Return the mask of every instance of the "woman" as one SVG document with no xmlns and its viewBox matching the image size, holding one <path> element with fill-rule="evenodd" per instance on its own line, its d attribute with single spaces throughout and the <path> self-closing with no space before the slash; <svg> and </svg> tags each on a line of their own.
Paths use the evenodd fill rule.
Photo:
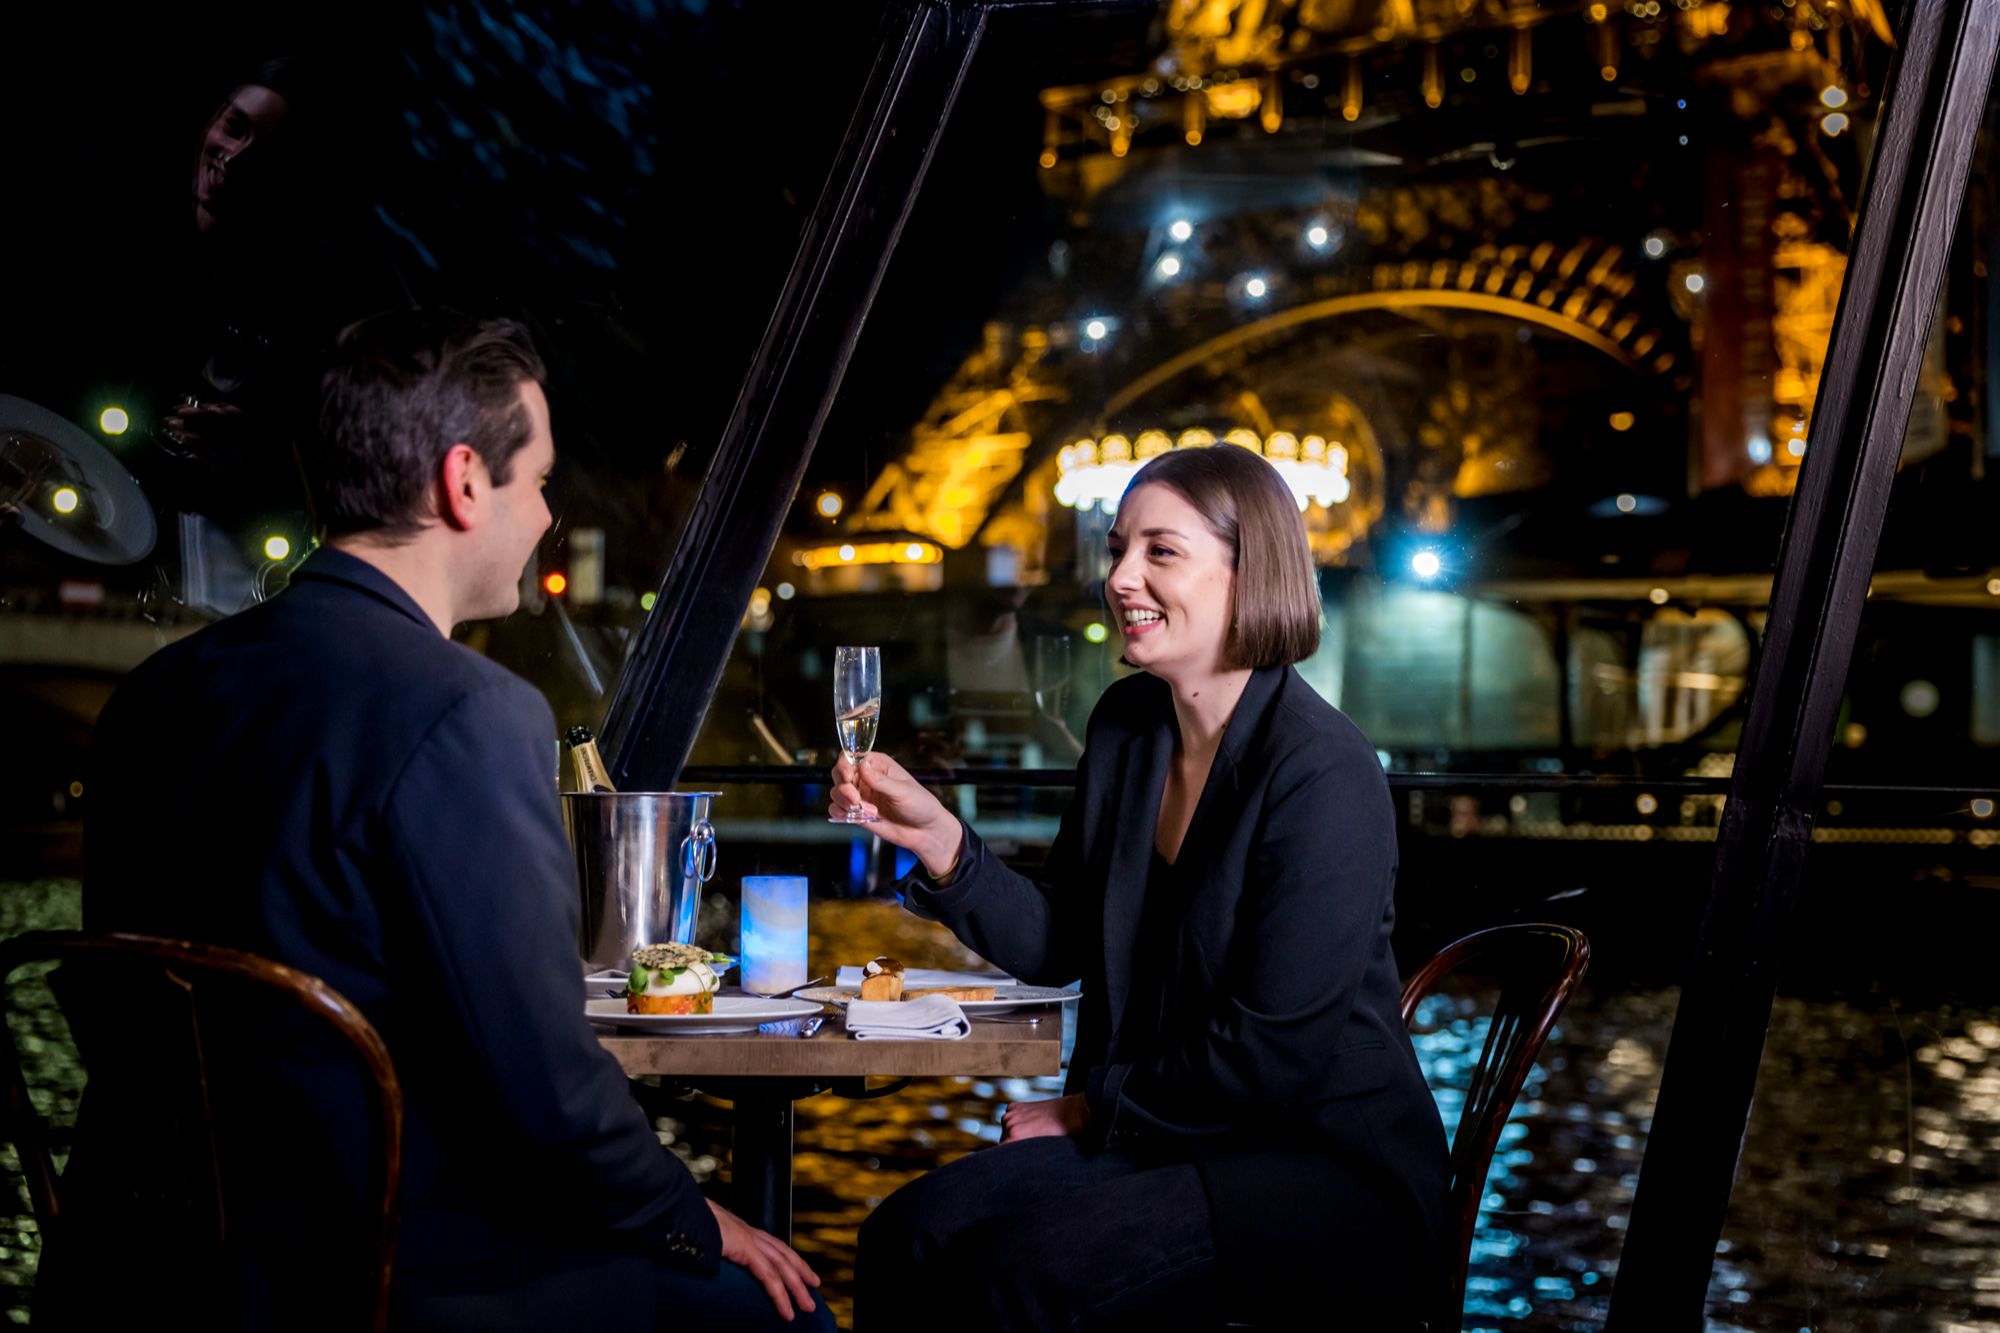
<svg viewBox="0 0 2000 1333">
<path fill-rule="evenodd" d="M 939 1169 L 890 1196 L 861 1230 L 856 1326 L 869 1330 L 991 1323 L 1006 1329 L 1099 1327 L 1168 1316 L 1178 1326 L 1283 1313 L 1288 1326 L 1382 1329 L 1431 1276 L 1444 1226 L 1447 1169 L 1442 1127 L 1399 1016 L 1400 983 L 1389 945 L 1397 841 L 1391 802 L 1372 746 L 1291 668 L 1318 647 L 1319 604 L 1303 522 L 1278 473 L 1259 457 L 1229 446 L 1159 456 L 1135 476 L 1110 535 L 1106 599 L 1137 675 L 1111 686 L 1092 715 L 1074 797 L 1040 874 L 1017 875 L 891 759 L 877 755 L 835 768 L 834 811 L 858 804 L 881 818 L 873 830 L 919 857 L 905 902 L 1023 981 L 1084 984 L 1066 1097 L 1008 1107 L 1000 1146 Z"/>
</svg>

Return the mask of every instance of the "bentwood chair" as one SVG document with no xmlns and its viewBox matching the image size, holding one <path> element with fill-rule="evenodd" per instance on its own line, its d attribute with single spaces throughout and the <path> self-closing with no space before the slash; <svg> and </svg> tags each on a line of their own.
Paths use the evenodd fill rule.
<svg viewBox="0 0 2000 1333">
<path fill-rule="evenodd" d="M 1450 1215 L 1454 1229 L 1440 1286 L 1424 1300 L 1417 1314 L 1431 1333 L 1456 1333 L 1461 1326 L 1469 1254 L 1494 1150 L 1514 1104 L 1547 1037 L 1586 972 L 1590 943 L 1580 931 L 1557 924 L 1509 924 L 1477 932 L 1448 945 L 1413 975 L 1405 985 L 1400 1010 L 1406 1027 L 1413 1019 L 1420 1003 L 1453 973 L 1471 972 L 1500 985 L 1481 1056 L 1472 1074 L 1450 1151 Z"/>
<path fill-rule="evenodd" d="M 238 1091 L 271 1085 L 264 1059 L 296 1056 L 296 1040 L 284 1040 L 287 1049 L 262 1050 L 242 1037 L 245 1030 L 319 1042 L 352 1053 L 369 1118 L 370 1144 L 359 1208 L 366 1231 L 328 1281 L 326 1309 L 350 1308 L 374 1330 L 386 1329 L 398 1216 L 404 1100 L 387 1048 L 375 1028 L 350 1001 L 313 976 L 248 953 L 222 947 L 137 935 L 59 931 L 26 934 L 0 944 L 0 989 L 20 967 L 44 961 L 64 964 L 48 980 L 93 1075 L 86 1108 L 115 1115 L 121 1155 L 141 1163 L 144 1178 L 129 1185 L 153 1209 L 186 1220 L 185 1235 L 132 1235 L 135 1246 L 173 1241 L 208 1259 L 225 1255 L 232 1235 L 227 1183 L 236 1169 L 221 1141 Z M 6 1089 L 3 1130 L 15 1148 L 42 1236 L 54 1237 L 63 1225 L 64 1182 L 53 1166 L 48 1128 L 33 1106 L 11 1023 L 0 1023 Z M 121 1001 L 114 1018 L 106 1023 L 101 998 L 109 990 Z M 93 1101 L 102 1085 L 114 1100 L 109 1109 Z M 16 995 L 8 990 L 5 1010 L 13 1018 Z"/>
</svg>

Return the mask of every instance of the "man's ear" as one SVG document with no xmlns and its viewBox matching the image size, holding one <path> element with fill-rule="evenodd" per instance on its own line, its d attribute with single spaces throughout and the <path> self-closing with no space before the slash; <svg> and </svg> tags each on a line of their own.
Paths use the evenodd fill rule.
<svg viewBox="0 0 2000 1333">
<path fill-rule="evenodd" d="M 477 526 L 485 510 L 485 495 L 490 486 L 490 480 L 482 458 L 469 444 L 459 443 L 452 446 L 441 462 L 437 484 L 439 489 L 438 515 L 447 525 L 456 530 L 469 530 Z"/>
</svg>

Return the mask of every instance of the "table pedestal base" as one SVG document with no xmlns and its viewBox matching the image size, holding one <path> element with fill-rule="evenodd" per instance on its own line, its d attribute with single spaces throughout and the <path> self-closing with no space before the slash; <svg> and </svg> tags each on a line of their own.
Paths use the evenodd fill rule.
<svg viewBox="0 0 2000 1333">
<path fill-rule="evenodd" d="M 906 1077 L 879 1089 L 866 1089 L 865 1079 L 800 1079 L 763 1078 L 743 1080 L 701 1080 L 699 1090 L 733 1104 L 731 1207 L 741 1219 L 790 1244 L 792 1229 L 792 1187 L 794 1152 L 794 1102 L 831 1090 L 841 1098 L 868 1099 L 898 1091 L 910 1082 Z"/>
</svg>

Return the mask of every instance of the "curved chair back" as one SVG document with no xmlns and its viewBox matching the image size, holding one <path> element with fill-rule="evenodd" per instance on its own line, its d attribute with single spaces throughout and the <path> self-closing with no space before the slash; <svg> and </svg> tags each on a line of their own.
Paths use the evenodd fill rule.
<svg viewBox="0 0 2000 1333">
<path fill-rule="evenodd" d="M 1480 1059 L 1474 1070 L 1450 1149 L 1451 1209 L 1457 1226 L 1441 1289 L 1427 1315 L 1430 1333 L 1455 1333 L 1460 1328 L 1469 1255 L 1487 1175 L 1500 1133 L 1548 1034 L 1584 975 L 1591 954 L 1588 940 L 1580 931 L 1555 924 L 1511 924 L 1480 931 L 1448 945 L 1407 981 L 1402 998 L 1402 1018 L 1407 1027 L 1421 1001 L 1455 971 L 1472 968 L 1499 981 L 1500 991 Z"/>
<path fill-rule="evenodd" d="M 214 1011 L 205 1012 L 206 1000 L 242 1004 L 244 997 L 274 1001 L 280 1009 L 307 1015 L 343 1040 L 368 1076 L 363 1082 L 372 1115 L 370 1157 L 362 1202 L 374 1230 L 367 1271 L 355 1273 L 357 1307 L 371 1311 L 371 1329 L 386 1329 L 398 1214 L 404 1100 L 390 1056 L 378 1032 L 352 1003 L 317 978 L 252 954 L 217 946 L 139 935 L 59 931 L 28 933 L 0 944 L 0 989 L 18 968 L 37 962 L 77 963 L 89 976 L 114 968 L 121 991 L 146 998 L 142 1014 L 133 1014 L 135 1040 L 90 1044 L 83 1053 L 117 1063 L 143 1060 L 148 1107 L 157 1101 L 159 1114 L 146 1123 L 165 1127 L 173 1163 L 160 1163 L 186 1216 L 200 1220 L 203 1235 L 193 1239 L 219 1248 L 228 1240 L 229 1216 L 217 1146 L 214 1093 L 229 1080 L 229 1042 L 215 1040 Z M 46 1237 L 60 1227 L 63 1186 L 51 1159 L 47 1128 L 32 1104 L 10 1026 L 0 1022 L 0 1050 L 5 1057 L 4 1131 L 15 1145 L 35 1215 Z M 73 1004 L 59 973 L 50 984 L 67 1011 Z"/>
</svg>

